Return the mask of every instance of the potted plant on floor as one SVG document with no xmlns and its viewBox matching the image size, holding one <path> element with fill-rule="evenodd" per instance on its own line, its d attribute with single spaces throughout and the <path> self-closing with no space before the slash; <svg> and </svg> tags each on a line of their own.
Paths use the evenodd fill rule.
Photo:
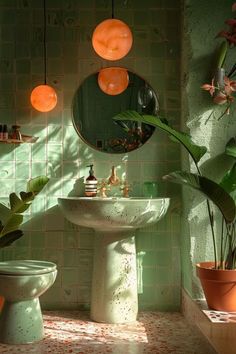
<svg viewBox="0 0 236 354">
<path fill-rule="evenodd" d="M 215 182 L 203 175 L 200 169 L 199 162 L 207 151 L 206 147 L 197 145 L 192 140 L 190 135 L 176 130 L 170 127 L 166 120 L 154 116 L 146 115 L 141 115 L 135 111 L 124 111 L 113 118 L 119 120 L 125 121 L 130 120 L 151 125 L 164 131 L 169 135 L 171 139 L 179 143 L 185 148 L 192 158 L 196 167 L 197 174 L 184 171 L 179 171 L 173 172 L 163 177 L 164 180 L 188 186 L 202 193 L 206 197 L 207 209 L 212 236 L 212 240 L 214 253 L 214 261 L 198 263 L 196 266 L 197 274 L 200 279 L 202 286 L 209 308 L 217 310 L 228 311 L 236 311 L 236 239 L 235 220 L 236 212 L 234 191 L 236 191 L 236 163 L 234 159 L 236 158 L 236 144 L 235 139 L 231 139 L 226 146 L 225 153 L 233 158 L 233 163 L 231 169 L 229 169 L 219 184 Z M 216 229 L 216 219 L 218 215 L 214 205 L 217 206 L 220 212 L 222 221 L 220 234 L 218 240 Z"/>
<path fill-rule="evenodd" d="M 27 181 L 26 189 L 25 193 L 24 191 L 20 192 L 19 196 L 15 193 L 11 193 L 9 196 L 9 206 L 5 206 L 4 204 L 0 203 L 0 249 L 11 245 L 15 241 L 23 236 L 23 231 L 19 228 L 23 221 L 23 214 L 30 206 L 32 202 L 35 198 L 48 182 L 49 178 L 45 176 L 39 176 L 34 178 Z M 3 298 L 0 297 L 0 310 L 3 302 Z"/>
</svg>

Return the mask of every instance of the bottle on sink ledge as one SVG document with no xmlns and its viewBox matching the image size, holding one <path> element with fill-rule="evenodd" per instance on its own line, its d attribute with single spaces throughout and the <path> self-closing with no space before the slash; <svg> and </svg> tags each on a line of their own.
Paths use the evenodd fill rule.
<svg viewBox="0 0 236 354">
<path fill-rule="evenodd" d="M 85 196 L 90 197 L 95 197 L 97 194 L 97 183 L 98 183 L 97 179 L 94 175 L 93 165 L 90 165 L 86 167 L 90 167 L 89 174 L 90 175 L 86 178 L 85 185 Z"/>
</svg>

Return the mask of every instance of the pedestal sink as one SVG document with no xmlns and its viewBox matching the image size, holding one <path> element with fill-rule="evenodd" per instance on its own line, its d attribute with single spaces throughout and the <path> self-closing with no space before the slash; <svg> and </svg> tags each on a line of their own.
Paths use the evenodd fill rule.
<svg viewBox="0 0 236 354">
<path fill-rule="evenodd" d="M 58 198 L 59 207 L 66 218 L 73 223 L 81 226 L 93 228 L 95 231 L 95 241 L 92 286 L 91 309 L 91 319 L 98 322 L 113 323 L 126 323 L 136 321 L 138 310 L 137 287 L 135 233 L 136 229 L 152 225 L 158 221 L 165 215 L 169 205 L 169 198 L 157 198 L 153 199 L 143 198 L 130 198 L 66 197 L 64 198 Z"/>
</svg>

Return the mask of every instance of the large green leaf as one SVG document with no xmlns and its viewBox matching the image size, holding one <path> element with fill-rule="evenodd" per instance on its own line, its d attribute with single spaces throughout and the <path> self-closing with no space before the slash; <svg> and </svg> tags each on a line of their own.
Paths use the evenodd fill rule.
<svg viewBox="0 0 236 354">
<path fill-rule="evenodd" d="M 20 215 L 28 209 L 35 197 L 43 188 L 48 182 L 49 178 L 45 176 L 40 176 L 27 181 L 27 192 L 20 192 L 20 198 L 15 194 L 17 193 L 12 193 L 9 195 L 10 209 L 0 203 L 0 248 L 5 247 L 9 245 L 24 234 L 19 228 L 23 221 L 23 215 Z"/>
<path fill-rule="evenodd" d="M 127 120 L 141 122 L 161 129 L 170 134 L 172 138 L 182 144 L 187 150 L 195 162 L 196 164 L 200 160 L 207 150 L 205 146 L 201 146 L 197 145 L 191 140 L 191 136 L 186 133 L 177 131 L 169 126 L 170 125 L 165 124 L 163 120 L 156 116 L 146 115 L 141 115 L 135 111 L 127 110 L 116 115 L 113 119 L 117 121 Z"/>
<path fill-rule="evenodd" d="M 49 178 L 45 176 L 39 176 L 29 180 L 27 183 L 27 192 L 31 192 L 35 195 L 37 195 L 44 187 L 48 182 L 49 180 Z"/>
<path fill-rule="evenodd" d="M 235 138 L 231 138 L 227 144 L 226 145 L 225 153 L 228 155 L 233 157 L 236 158 L 236 140 Z"/>
<path fill-rule="evenodd" d="M 28 203 L 31 202 L 34 198 L 34 194 L 31 192 L 27 192 L 29 193 L 21 191 L 20 194 L 20 196 L 22 200 L 24 203 Z"/>
<path fill-rule="evenodd" d="M 12 213 L 22 213 L 28 209 L 30 205 L 21 200 L 15 193 L 11 193 L 9 197 L 11 209 Z"/>
<path fill-rule="evenodd" d="M 7 219 L 11 216 L 12 212 L 11 214 L 11 209 L 7 208 L 4 204 L 0 203 L 0 219 L 3 225 L 5 223 Z"/>
<path fill-rule="evenodd" d="M 235 218 L 236 209 L 235 208 L 235 203 L 232 197 L 219 185 L 213 181 L 205 177 L 195 174 L 183 171 L 177 171 L 164 176 L 163 175 L 163 179 L 172 182 L 188 186 L 199 191 L 205 195 L 209 199 L 219 208 L 226 222 L 227 223 L 231 223 Z"/>
<path fill-rule="evenodd" d="M 8 233 L 1 237 L 0 238 L 0 248 L 3 248 L 9 246 L 15 241 L 21 237 L 23 236 L 23 232 L 20 230 L 15 230 L 13 231 Z"/>
<path fill-rule="evenodd" d="M 7 221 L 5 225 L 3 225 L 3 229 L 1 231 L 0 236 L 2 236 L 10 232 L 18 229 L 20 224 L 23 222 L 23 215 L 19 214 L 12 214 L 12 217 Z"/>
<path fill-rule="evenodd" d="M 236 189 L 236 162 L 232 167 L 226 174 L 221 181 L 220 184 L 222 188 L 229 193 L 231 193 L 235 191 Z"/>
</svg>

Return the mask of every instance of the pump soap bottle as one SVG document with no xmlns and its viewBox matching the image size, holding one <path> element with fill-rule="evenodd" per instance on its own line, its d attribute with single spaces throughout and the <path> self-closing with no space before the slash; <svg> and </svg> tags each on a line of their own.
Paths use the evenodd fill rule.
<svg viewBox="0 0 236 354">
<path fill-rule="evenodd" d="M 89 174 L 89 175 L 86 180 L 85 185 L 85 196 L 90 197 L 95 197 L 97 194 L 97 179 L 94 175 L 93 165 L 90 165 L 86 167 L 90 167 Z"/>
</svg>

